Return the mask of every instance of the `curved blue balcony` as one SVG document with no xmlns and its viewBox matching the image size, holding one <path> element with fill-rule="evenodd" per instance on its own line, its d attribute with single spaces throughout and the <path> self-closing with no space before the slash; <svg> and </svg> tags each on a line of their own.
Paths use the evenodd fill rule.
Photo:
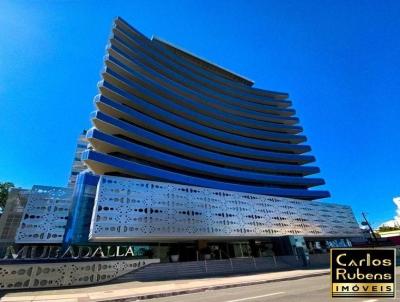
<svg viewBox="0 0 400 302">
<path fill-rule="evenodd" d="M 194 123 L 181 117 L 169 113 L 162 110 L 154 110 L 155 119 L 152 115 L 143 114 L 139 111 L 121 104 L 103 96 L 97 98 L 95 103 L 99 110 L 120 119 L 122 117 L 125 121 L 139 125 L 144 128 L 150 129 L 154 132 L 163 134 L 164 136 L 171 137 L 175 139 L 185 138 L 185 139 L 201 137 L 205 137 L 215 141 L 263 150 L 293 150 L 292 148 L 287 149 L 287 146 L 299 146 L 294 145 L 270 142 L 264 140 L 254 139 L 228 133 Z M 179 122 L 180 128 L 175 126 Z"/>
<path fill-rule="evenodd" d="M 310 166 L 305 166 L 272 162 L 252 160 L 222 154 L 188 146 L 177 144 L 177 147 L 173 150 L 167 146 L 165 149 L 158 148 L 158 145 L 153 147 L 165 153 L 175 155 L 181 158 L 187 158 L 192 160 L 217 166 L 230 168 L 245 171 L 284 175 L 291 175 L 304 176 L 317 173 L 320 171 L 318 167 Z M 90 132 L 91 133 L 97 129 L 93 128 Z M 135 143 L 132 138 L 128 141 Z M 90 134 L 87 134 L 88 138 L 90 138 Z M 118 133 L 113 134 L 118 136 Z M 119 129 L 114 127 L 113 129 Z"/>
<path fill-rule="evenodd" d="M 209 88 L 216 92 L 242 100 L 247 101 L 256 105 L 267 105 L 279 108 L 285 108 L 289 107 L 293 104 L 290 100 L 269 98 L 256 99 L 240 91 L 236 91 L 227 87 L 220 85 L 217 81 L 208 79 L 194 73 L 182 66 L 177 65 L 173 62 L 163 57 L 158 56 L 157 52 L 152 52 L 148 50 L 150 49 L 140 41 L 136 40 L 131 36 L 127 36 L 124 32 L 117 28 L 113 29 L 113 35 L 110 41 L 112 43 L 117 41 L 123 44 L 132 51 L 136 51 L 140 50 L 143 54 L 161 64 L 166 68 L 170 70 L 178 73 L 197 82 L 198 84 Z"/>
<path fill-rule="evenodd" d="M 101 94 L 93 100 L 98 111 L 91 114 L 93 128 L 87 135 L 93 149 L 85 152 L 83 159 L 94 173 L 147 179 L 227 190 L 311 200 L 330 196 L 328 192 L 308 189 L 325 183 L 323 179 L 304 177 L 320 172 L 317 167 L 303 165 L 315 161 L 313 156 L 306 154 L 312 148 L 303 144 L 306 140 L 305 135 L 299 135 L 302 130 L 286 93 L 273 92 L 251 87 L 251 81 L 199 58 L 157 38 L 150 40 L 121 20 L 117 18 L 106 50 L 105 65 L 98 87 Z"/>
<path fill-rule="evenodd" d="M 113 33 L 118 34 L 118 38 L 122 39 L 128 43 L 134 43 L 135 47 L 138 47 L 147 54 L 172 68 L 177 69 L 182 73 L 197 76 L 197 80 L 207 84 L 211 87 L 217 86 L 226 93 L 238 97 L 248 100 L 248 101 L 263 104 L 269 104 L 285 108 L 291 105 L 290 100 L 285 100 L 288 95 L 284 93 L 274 94 L 270 94 L 267 96 L 262 96 L 259 94 L 262 90 L 249 87 L 244 85 L 240 85 L 236 82 L 228 80 L 213 73 L 190 62 L 186 61 L 172 52 L 163 47 L 160 47 L 159 43 L 154 43 L 137 31 L 128 26 L 128 28 L 125 23 L 121 23 L 117 21 L 113 29 Z"/>
<path fill-rule="evenodd" d="M 126 159 L 130 158 L 134 161 L 147 161 L 149 165 L 169 169 L 179 170 L 183 173 L 194 173 L 200 175 L 200 177 L 211 177 L 229 180 L 229 179 L 244 183 L 267 184 L 278 184 L 287 186 L 307 188 L 324 184 L 324 180 L 317 178 L 307 178 L 296 176 L 289 176 L 273 175 L 265 173 L 253 172 L 238 170 L 216 166 L 180 157 L 144 146 L 134 142 L 103 133 L 95 129 L 91 129 L 87 135 L 89 141 L 96 151 L 107 154 L 114 153 L 123 154 Z"/>
<path fill-rule="evenodd" d="M 121 87 L 121 90 L 137 100 L 140 92 L 140 101 L 161 109 L 170 116 L 181 116 L 195 124 L 210 129 L 215 129 L 223 132 L 237 135 L 241 137 L 247 137 L 265 141 L 267 140 L 284 143 L 296 144 L 304 142 L 307 138 L 305 136 L 276 132 L 250 128 L 239 125 L 228 123 L 225 121 L 203 114 L 194 114 L 193 111 L 171 101 L 158 95 L 151 95 L 154 97 L 143 97 L 143 93 L 131 85 L 120 76 L 113 74 L 112 76 L 110 71 L 109 74 L 103 76 L 106 81 L 102 83 L 104 87 L 109 83 L 114 87 Z"/>
<path fill-rule="evenodd" d="M 190 110 L 180 106 L 144 89 L 138 87 L 134 89 L 117 80 L 115 77 L 113 80 L 109 74 L 104 74 L 104 81 L 99 83 L 98 86 L 102 94 L 107 89 L 124 97 L 127 99 L 144 99 L 155 106 L 161 107 L 165 112 L 185 118 L 195 123 L 197 123 L 198 127 L 205 127 L 211 130 L 212 129 L 224 132 L 226 137 L 228 133 L 235 134 L 239 134 L 242 136 L 242 140 L 238 140 L 235 144 L 241 144 L 241 141 L 247 138 L 248 144 L 250 144 L 250 140 L 253 140 L 252 145 L 258 148 L 268 150 L 300 154 L 310 151 L 312 149 L 307 145 L 298 145 L 294 144 L 277 142 L 271 139 L 267 140 L 253 139 L 245 135 L 246 131 L 253 132 L 257 134 L 257 130 L 247 129 L 239 126 L 235 126 L 219 120 L 203 115 L 197 114 Z M 115 98 L 107 94 L 107 98 Z M 275 137 L 279 137 L 280 134 L 276 134 Z M 223 131 L 225 130 L 229 130 L 229 132 Z M 265 138 L 266 135 L 263 133 Z"/>
<path fill-rule="evenodd" d="M 254 83 L 248 80 L 243 83 L 243 77 L 239 76 L 237 80 L 228 79 L 224 76 L 220 76 L 215 70 L 211 71 L 206 68 L 200 68 L 190 60 L 186 60 L 187 53 L 179 50 L 172 46 L 172 47 L 163 41 L 156 37 L 153 37 L 151 41 L 145 36 L 126 22 L 122 18 L 118 17 L 114 23 L 113 29 L 120 28 L 131 38 L 136 37 L 140 39 L 146 43 L 148 47 L 155 47 L 158 53 L 162 53 L 170 59 L 174 60 L 178 64 L 185 66 L 190 69 L 191 72 L 195 72 L 223 83 L 233 88 L 241 89 L 251 94 L 262 97 L 280 100 L 288 98 L 288 93 L 273 91 L 251 87 Z M 177 50 L 185 55 L 176 55 Z M 214 63 L 209 63 L 214 69 L 215 67 Z M 231 77 L 233 73 L 228 72 Z M 216 66 L 217 70 L 220 67 Z"/>
<path fill-rule="evenodd" d="M 178 140 L 168 138 L 132 124 L 120 120 L 98 111 L 91 113 L 92 121 L 96 127 L 106 133 L 110 133 L 110 130 L 116 133 L 112 134 L 122 134 L 132 138 L 138 141 L 142 141 L 148 144 L 153 145 L 161 149 L 169 147 L 171 152 L 173 152 L 180 146 L 183 148 L 180 150 L 187 150 L 187 146 L 195 147 L 189 151 L 196 154 L 196 150 L 201 149 L 208 150 L 213 152 L 251 159 L 267 161 L 275 161 L 284 163 L 299 162 L 303 163 L 315 161 L 314 156 L 279 153 L 277 152 L 270 152 L 217 142 L 203 137 L 196 136 L 182 137 Z M 111 130 L 106 127 L 115 127 Z M 186 148 L 180 145 L 184 144 Z M 178 128 L 174 130 L 178 132 Z"/>
<path fill-rule="evenodd" d="M 226 115 L 223 120 L 219 119 L 222 115 L 218 115 L 210 117 L 204 114 L 200 114 L 188 108 L 182 106 L 165 98 L 161 97 L 154 93 L 151 93 L 151 97 L 145 93 L 149 91 L 131 81 L 127 83 L 120 75 L 114 76 L 108 73 L 103 73 L 103 80 L 98 83 L 98 87 L 101 92 L 104 87 L 114 91 L 121 95 L 136 99 L 139 98 L 148 103 L 157 106 L 176 115 L 180 115 L 197 123 L 215 127 L 221 124 L 224 126 L 223 131 L 240 131 L 246 133 L 251 133 L 255 130 L 265 131 L 266 133 L 273 132 L 278 132 L 278 134 L 285 131 L 291 126 L 252 120 L 248 119 L 234 118 L 226 118 Z M 216 110 L 211 111 L 213 114 Z"/>
<path fill-rule="evenodd" d="M 153 83 L 161 86 L 173 93 L 174 96 L 185 99 L 188 99 L 204 106 L 212 110 L 216 109 L 223 113 L 259 121 L 265 121 L 273 123 L 286 124 L 293 124 L 298 122 L 297 118 L 289 116 L 285 116 L 257 111 L 251 110 L 233 105 L 229 103 L 217 101 L 215 98 L 211 98 L 203 94 L 198 93 L 158 73 L 153 71 L 142 65 L 136 64 L 130 67 L 120 61 L 113 56 L 109 55 L 105 57 L 105 65 L 112 70 L 122 76 L 131 80 L 135 81 L 139 80 L 146 83 Z"/>
<path fill-rule="evenodd" d="M 145 69 L 150 73 L 156 73 L 165 77 L 197 93 L 224 103 L 230 104 L 237 107 L 259 112 L 269 113 L 284 116 L 290 116 L 295 114 L 295 110 L 260 104 L 249 102 L 245 100 L 223 94 L 217 90 L 213 90 L 195 80 L 191 80 L 190 76 L 185 76 L 160 64 L 155 60 L 138 50 L 133 48 L 121 41 L 112 38 L 108 47 L 107 50 L 110 56 L 117 58 L 119 61 L 132 68 L 142 68 L 141 70 Z"/>
<path fill-rule="evenodd" d="M 139 178 L 178 183 L 203 187 L 207 187 L 224 190 L 236 191 L 276 196 L 295 198 L 299 198 L 309 200 L 328 197 L 330 196 L 329 192 L 323 191 L 300 189 L 279 188 L 267 186 L 255 186 L 232 183 L 191 176 L 154 167 L 108 155 L 97 152 L 93 150 L 87 150 L 82 154 L 82 158 L 89 167 L 93 170 L 101 171 L 103 175 L 115 173 Z M 113 171 L 112 173 L 107 171 Z"/>
<path fill-rule="evenodd" d="M 128 79 L 116 71 L 115 64 L 113 69 L 106 65 L 102 71 L 111 75 L 126 83 L 128 86 L 140 86 L 141 89 L 145 89 L 163 98 L 199 113 L 206 115 L 235 124 L 235 121 L 238 120 L 245 124 L 253 122 L 268 123 L 271 125 L 277 124 L 288 125 L 293 125 L 297 123 L 299 119 L 292 117 L 282 117 L 270 115 L 268 117 L 264 114 L 257 119 L 241 116 L 227 112 L 222 111 L 214 106 L 210 106 L 211 102 L 205 104 L 205 100 L 200 101 L 200 99 L 194 100 L 181 96 L 174 91 L 163 86 L 139 73 L 132 71 L 130 74 L 130 79 Z"/>
<path fill-rule="evenodd" d="M 249 136 L 248 131 L 258 138 L 262 137 L 265 141 L 266 137 L 271 141 L 290 141 L 296 143 L 303 141 L 306 137 L 279 133 L 274 133 L 257 131 L 228 123 L 223 119 L 217 119 L 222 118 L 221 114 L 213 114 L 214 112 L 208 111 L 209 116 L 205 113 L 201 114 L 174 102 L 172 102 L 168 99 L 134 82 L 125 79 L 108 68 L 103 74 L 104 80 L 98 84 L 100 91 L 102 86 L 115 90 L 117 86 L 119 94 L 128 93 L 145 100 L 162 108 L 198 123 L 224 131 L 228 131 L 243 136 Z M 271 150 L 282 150 L 287 152 L 300 153 L 308 152 L 310 150 L 309 146 L 280 143 L 276 142 L 277 143 L 264 143 Z M 200 110 L 204 108 L 197 106 Z"/>
</svg>

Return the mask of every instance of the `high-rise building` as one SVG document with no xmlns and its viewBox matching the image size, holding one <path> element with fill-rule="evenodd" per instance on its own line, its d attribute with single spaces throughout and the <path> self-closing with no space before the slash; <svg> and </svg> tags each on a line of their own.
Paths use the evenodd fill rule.
<svg viewBox="0 0 400 302">
<path fill-rule="evenodd" d="M 81 158 L 82 152 L 88 149 L 88 142 L 86 138 L 86 129 L 78 137 L 76 149 L 67 188 L 49 186 L 35 185 L 30 189 L 13 188 L 9 193 L 4 213 L 0 218 L 0 256 L 1 258 L 5 246 L 15 244 L 62 244 L 72 201 L 72 193 L 76 180 L 78 174 L 87 168 Z"/>
<path fill-rule="evenodd" d="M 68 187 L 70 188 L 74 188 L 76 181 L 77 175 L 81 172 L 86 169 L 85 163 L 81 160 L 81 156 L 84 150 L 85 151 L 88 147 L 88 142 L 86 136 L 86 130 L 83 130 L 81 134 L 79 135 L 75 152 L 75 156 L 74 157 L 68 182 Z"/>
<path fill-rule="evenodd" d="M 306 139 L 287 94 L 254 88 L 252 81 L 193 55 L 157 38 L 148 39 L 121 19 L 116 19 L 107 49 L 102 79 L 98 86 L 100 93 L 95 99 L 96 110 L 91 117 L 94 127 L 88 131 L 87 137 L 94 149 L 84 153 L 84 161 L 94 173 L 169 182 L 227 190 L 310 200 L 328 197 L 328 191 L 310 189 L 325 183 L 323 179 L 310 176 L 319 172 L 319 168 L 307 165 L 315 161 L 315 157 L 307 153 L 312 149 L 304 143 Z"/>
<path fill-rule="evenodd" d="M 85 134 L 92 148 L 82 153 L 82 159 L 90 170 L 80 173 L 77 180 L 64 243 L 114 243 L 123 242 L 152 244 L 158 248 L 158 256 L 163 259 L 163 245 L 179 242 L 186 259 L 193 259 L 195 252 L 212 244 L 231 256 L 245 255 L 249 251 L 255 254 L 274 245 L 276 253 L 284 253 L 296 246 L 312 249 L 336 245 L 335 240 L 347 243 L 347 238 L 359 235 L 359 228 L 350 207 L 315 201 L 329 196 L 329 192 L 313 188 L 324 184 L 324 179 L 311 176 L 319 172 L 319 168 L 311 165 L 315 160 L 310 151 L 287 93 L 271 91 L 253 87 L 252 81 L 192 54 L 158 38 L 147 38 L 119 17 L 114 23 L 105 58 L 105 66 L 98 86 L 99 92 L 94 101 L 96 109 L 91 115 L 93 127 Z"/>
<path fill-rule="evenodd" d="M 16 234 L 21 222 L 26 204 L 30 194 L 30 190 L 18 188 L 12 188 L 8 194 L 7 202 L 6 203 L 3 214 L 0 218 L 0 256 L 2 253 L 3 248 L 9 244 L 14 243 Z"/>
</svg>

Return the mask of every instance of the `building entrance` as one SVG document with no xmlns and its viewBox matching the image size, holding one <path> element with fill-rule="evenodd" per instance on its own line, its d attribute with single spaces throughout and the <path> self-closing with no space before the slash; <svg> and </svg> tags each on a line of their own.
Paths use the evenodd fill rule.
<svg viewBox="0 0 400 302">
<path fill-rule="evenodd" d="M 252 255 L 251 249 L 250 245 L 248 241 L 242 241 L 240 242 L 235 242 L 229 243 L 229 253 L 232 258 L 243 257 L 251 257 Z"/>
</svg>

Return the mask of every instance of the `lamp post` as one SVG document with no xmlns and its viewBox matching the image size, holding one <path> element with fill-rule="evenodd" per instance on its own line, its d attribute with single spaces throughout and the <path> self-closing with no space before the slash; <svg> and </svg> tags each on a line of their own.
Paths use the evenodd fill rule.
<svg viewBox="0 0 400 302">
<path fill-rule="evenodd" d="M 378 241 L 376 236 L 369 222 L 368 221 L 364 212 L 362 212 L 362 215 L 364 219 L 365 220 L 361 222 L 361 225 L 366 226 L 368 226 L 369 229 L 371 234 L 372 234 L 372 238 L 373 237 L 376 244 L 377 245 L 378 245 Z"/>
</svg>

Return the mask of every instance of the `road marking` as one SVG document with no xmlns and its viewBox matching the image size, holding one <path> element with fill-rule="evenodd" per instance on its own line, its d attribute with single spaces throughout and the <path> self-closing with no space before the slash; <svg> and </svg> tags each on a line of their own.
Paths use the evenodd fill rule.
<svg viewBox="0 0 400 302">
<path fill-rule="evenodd" d="M 277 295 L 286 293 L 284 292 L 275 292 L 277 293 L 272 293 L 264 295 L 250 297 L 238 299 L 226 301 L 224 302 L 236 302 L 249 300 L 254 299 L 265 297 Z"/>
<path fill-rule="evenodd" d="M 372 300 L 365 300 L 361 302 L 376 302 L 379 300 L 375 299 L 370 299 Z"/>
</svg>

